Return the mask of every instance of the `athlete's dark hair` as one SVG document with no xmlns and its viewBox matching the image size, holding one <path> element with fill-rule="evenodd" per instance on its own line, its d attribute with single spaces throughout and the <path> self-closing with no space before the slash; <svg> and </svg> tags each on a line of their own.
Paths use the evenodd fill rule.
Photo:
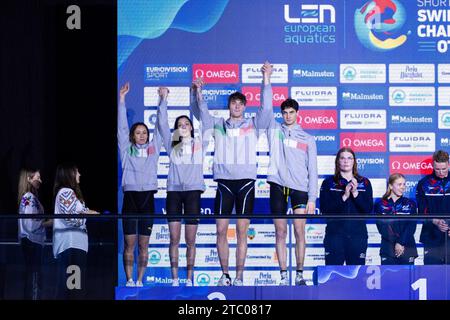
<svg viewBox="0 0 450 320">
<path fill-rule="evenodd" d="M 188 116 L 184 115 L 180 115 L 182 116 L 177 117 L 174 123 L 174 133 L 172 139 L 172 148 L 179 144 L 182 140 L 182 138 L 179 133 L 178 130 L 178 121 L 183 118 L 187 119 L 188 120 L 190 124 L 192 129 L 191 132 L 191 137 L 194 138 L 194 128 L 193 124 L 191 120 Z"/>
<path fill-rule="evenodd" d="M 62 188 L 69 188 L 75 192 L 77 199 L 83 202 L 83 196 L 79 185 L 76 180 L 76 174 L 79 168 L 73 163 L 65 163 L 58 166 L 56 172 L 54 186 L 54 196 L 56 197 L 58 191 Z"/>
<path fill-rule="evenodd" d="M 298 103 L 295 99 L 289 98 L 287 98 L 281 105 L 281 110 L 283 111 L 287 108 L 292 108 L 297 112 L 299 108 L 299 104 Z"/>
<path fill-rule="evenodd" d="M 149 130 L 146 124 L 142 122 L 135 122 L 130 129 L 129 134 L 129 140 L 132 144 L 136 144 L 136 142 L 134 138 L 134 133 L 138 126 L 142 126 L 146 129 L 147 133 L 147 139 L 146 143 L 150 142 L 149 141 Z"/>
<path fill-rule="evenodd" d="M 245 106 L 247 102 L 246 96 L 240 92 L 234 92 L 233 94 L 229 95 L 228 100 L 228 109 L 230 106 L 231 102 L 237 100 L 241 100 Z"/>
</svg>

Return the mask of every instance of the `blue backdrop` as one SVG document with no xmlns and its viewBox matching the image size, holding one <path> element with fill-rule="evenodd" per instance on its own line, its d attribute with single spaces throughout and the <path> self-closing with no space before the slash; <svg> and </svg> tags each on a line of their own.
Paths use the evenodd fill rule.
<svg viewBox="0 0 450 320">
<path fill-rule="evenodd" d="M 173 0 L 133 1 L 118 0 L 118 87 L 129 80 L 132 88 L 127 97 L 128 123 L 142 121 L 154 128 L 157 104 L 157 88 L 164 85 L 170 88 L 169 117 L 172 122 L 179 114 L 189 114 L 189 87 L 192 80 L 201 75 L 207 82 L 203 94 L 212 113 L 227 117 L 226 100 L 228 95 L 239 89 L 248 99 L 246 116 L 253 116 L 259 105 L 260 66 L 266 59 L 275 65 L 272 83 L 274 90 L 274 116 L 281 121 L 279 103 L 289 96 L 297 100 L 301 107 L 297 120 L 305 130 L 316 137 L 320 180 L 333 172 L 334 155 L 340 146 L 350 146 L 357 152 L 359 172 L 371 179 L 376 199 L 384 193 L 388 174 L 402 171 L 408 178 L 407 196 L 414 197 L 415 186 L 422 175 L 431 172 L 431 154 L 438 149 L 450 150 L 450 69 L 448 48 L 450 32 L 446 22 L 448 1 L 403 0 L 303 1 Z M 246 285 L 277 284 L 279 277 L 274 245 L 275 237 L 271 220 L 254 220 L 249 231 L 249 254 L 247 261 Z M 213 220 L 204 220 L 199 228 L 195 280 L 196 285 L 213 285 L 221 274 L 216 251 Z M 168 230 L 165 220 L 157 220 L 149 247 L 150 256 L 145 281 L 146 285 L 167 283 L 170 278 L 168 251 Z M 325 225 L 315 220 L 307 225 L 307 251 L 305 265 L 307 280 L 312 281 L 312 267 L 324 264 L 322 243 Z M 269 155 L 265 139 L 261 138 L 258 147 L 258 174 L 255 213 L 268 214 L 268 186 L 265 180 Z M 156 196 L 156 213 L 164 213 L 168 158 L 163 149 L 158 170 L 159 190 Z M 210 152 L 204 162 L 207 190 L 202 197 L 202 214 L 212 214 L 215 184 L 212 180 Z M 369 246 L 367 264 L 379 264 L 378 248 L 379 236 L 374 225 L 369 223 Z M 232 224 L 228 235 L 231 244 L 230 265 L 234 265 L 235 230 Z M 122 237 L 119 241 L 119 286 L 125 282 L 122 265 Z M 119 208 L 121 208 L 121 167 L 119 163 Z M 186 265 L 183 247 L 180 251 L 180 266 Z M 422 264 L 423 249 L 419 248 L 420 255 L 415 264 Z M 289 251 L 290 262 L 294 261 L 293 251 Z M 289 240 L 294 239 L 291 229 Z"/>
</svg>

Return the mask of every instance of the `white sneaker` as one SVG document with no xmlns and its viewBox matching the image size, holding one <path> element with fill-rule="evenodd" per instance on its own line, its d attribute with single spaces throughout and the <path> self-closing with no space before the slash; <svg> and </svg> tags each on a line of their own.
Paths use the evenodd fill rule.
<svg viewBox="0 0 450 320">
<path fill-rule="evenodd" d="M 140 280 L 136 281 L 136 282 L 135 286 L 138 287 L 143 287 L 143 285 L 142 281 L 138 281 Z"/>
<path fill-rule="evenodd" d="M 134 279 L 129 279 L 126 284 L 126 287 L 135 287 L 136 285 L 134 281 L 132 280 Z"/>
<path fill-rule="evenodd" d="M 228 278 L 224 273 L 219 280 L 218 282 L 218 286 L 231 286 L 231 280 L 232 279 Z"/>
<path fill-rule="evenodd" d="M 172 282 L 172 287 L 178 287 L 179 285 L 179 279 L 173 279 Z"/>
<path fill-rule="evenodd" d="M 295 285 L 299 286 L 304 285 L 306 286 L 307 285 L 305 279 L 304 281 L 303 277 L 297 274 L 295 280 Z"/>
<path fill-rule="evenodd" d="M 191 279 L 187 279 L 186 282 L 186 286 L 188 287 L 192 287 L 193 285 L 192 280 Z"/>
<path fill-rule="evenodd" d="M 290 282 L 289 284 L 289 279 L 286 275 L 286 277 L 281 277 L 281 279 L 279 285 L 282 286 L 289 286 Z"/>
<path fill-rule="evenodd" d="M 233 286 L 243 286 L 243 281 L 240 279 L 236 278 L 233 282 Z"/>
</svg>

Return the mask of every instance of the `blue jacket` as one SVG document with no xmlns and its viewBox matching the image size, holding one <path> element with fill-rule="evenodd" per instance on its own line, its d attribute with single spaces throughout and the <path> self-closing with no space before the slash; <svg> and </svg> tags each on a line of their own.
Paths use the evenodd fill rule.
<svg viewBox="0 0 450 320">
<path fill-rule="evenodd" d="M 416 243 L 414 238 L 414 234 L 416 230 L 417 220 L 409 220 L 377 219 L 376 224 L 382 238 L 380 248 L 380 256 L 387 256 L 395 258 L 395 244 L 398 243 L 405 247 L 404 258 L 417 257 Z M 382 199 L 376 202 L 374 209 L 374 213 L 382 215 L 404 215 L 417 214 L 417 207 L 415 202 L 405 197 L 401 197 L 395 202 L 391 199 Z"/>
<path fill-rule="evenodd" d="M 320 192 L 320 209 L 323 215 L 332 214 L 358 215 L 363 214 L 371 214 L 373 207 L 373 196 L 372 187 L 369 179 L 361 176 L 357 178 L 358 184 L 357 188 L 359 193 L 355 199 L 352 194 L 345 202 L 342 199 L 345 190 L 345 186 L 350 182 L 341 177 L 337 183 L 332 176 L 325 179 L 322 184 Z M 327 218 L 326 235 L 342 235 L 368 238 L 367 232 L 366 221 L 357 219 L 342 219 L 336 220 Z"/>
<path fill-rule="evenodd" d="M 438 178 L 434 173 L 424 177 L 424 178 L 419 181 L 416 191 L 416 198 L 418 205 L 418 210 L 419 214 L 440 214 L 450 216 L 450 177 L 442 179 Z M 443 244 L 447 238 L 445 233 L 441 232 L 436 225 L 433 224 L 431 220 L 424 221 L 421 233 L 420 240 L 424 245 L 431 246 L 439 246 Z"/>
</svg>

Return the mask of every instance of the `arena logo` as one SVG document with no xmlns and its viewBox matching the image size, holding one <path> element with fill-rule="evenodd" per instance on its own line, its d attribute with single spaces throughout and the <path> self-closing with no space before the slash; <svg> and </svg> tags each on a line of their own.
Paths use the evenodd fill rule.
<svg viewBox="0 0 450 320">
<path fill-rule="evenodd" d="M 149 250 L 148 257 L 149 257 L 148 260 L 152 265 L 158 264 L 161 260 L 161 256 L 160 252 L 155 250 L 151 250 L 150 252 Z"/>
<path fill-rule="evenodd" d="M 297 122 L 302 128 L 307 129 L 337 129 L 337 110 L 302 110 L 298 112 L 297 118 Z"/>
<path fill-rule="evenodd" d="M 345 67 L 342 72 L 342 76 L 343 76 L 345 80 L 350 81 L 354 80 L 355 79 L 357 75 L 357 71 L 354 67 L 350 66 L 346 67 Z"/>
<path fill-rule="evenodd" d="M 311 24 L 326 23 L 325 16 L 329 17 L 327 23 L 336 23 L 336 14 L 335 9 L 332 5 L 326 4 L 327 5 L 307 4 L 302 4 L 300 7 L 300 11 L 299 16 L 293 17 L 291 16 L 291 12 L 296 12 L 298 9 L 291 10 L 291 6 L 288 4 L 284 4 L 284 18 L 287 23 L 292 23 L 301 24 L 299 23 Z"/>
<path fill-rule="evenodd" d="M 208 286 L 210 284 L 211 280 L 210 276 L 206 273 L 201 273 L 196 276 L 196 281 L 198 285 L 199 286 Z"/>
<path fill-rule="evenodd" d="M 406 20 L 406 11 L 399 0 L 372 0 L 365 3 L 362 7 L 355 10 L 354 19 L 354 28 L 358 39 L 363 46 L 373 51 L 383 52 L 395 49 L 403 45 L 407 40 L 407 36 L 411 32 L 402 30 Z"/>
<path fill-rule="evenodd" d="M 193 71 L 194 79 L 199 78 L 203 78 L 204 81 L 208 83 L 239 83 L 239 68 L 238 64 L 193 64 Z"/>
<path fill-rule="evenodd" d="M 439 110 L 439 129 L 450 129 L 450 110 Z"/>
<path fill-rule="evenodd" d="M 247 102 L 246 106 L 252 107 L 253 106 L 260 106 L 261 102 L 261 89 L 258 87 L 242 87 L 242 93 L 246 96 Z M 288 98 L 288 87 L 272 87 L 273 93 L 272 100 L 273 106 L 280 106 L 282 102 Z"/>
<path fill-rule="evenodd" d="M 340 147 L 347 147 L 352 148 L 356 152 L 386 152 L 386 133 L 365 133 L 341 133 L 340 136 L 341 143 Z"/>
<path fill-rule="evenodd" d="M 390 170 L 390 174 L 399 172 L 405 175 L 424 175 L 431 174 L 433 171 L 432 159 L 428 156 L 414 155 L 416 156 L 390 156 L 389 159 L 390 164 L 389 166 Z"/>
</svg>

